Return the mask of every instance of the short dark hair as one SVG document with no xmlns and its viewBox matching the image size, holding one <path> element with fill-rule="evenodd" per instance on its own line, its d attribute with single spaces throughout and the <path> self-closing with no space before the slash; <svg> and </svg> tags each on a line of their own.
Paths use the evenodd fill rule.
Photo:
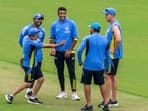
<svg viewBox="0 0 148 111">
<path fill-rule="evenodd" d="M 98 30 L 99 29 L 94 29 L 93 28 L 94 32 L 100 33 L 100 29 Z"/>
<path fill-rule="evenodd" d="M 58 12 L 62 10 L 66 12 L 67 12 L 67 9 L 64 7 L 59 7 L 57 11 L 57 13 L 60 13 Z"/>
</svg>

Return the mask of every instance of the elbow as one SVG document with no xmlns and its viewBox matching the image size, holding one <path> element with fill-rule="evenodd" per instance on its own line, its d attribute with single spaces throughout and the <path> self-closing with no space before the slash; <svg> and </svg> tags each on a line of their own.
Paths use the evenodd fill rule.
<svg viewBox="0 0 148 111">
<path fill-rule="evenodd" d="M 116 43 L 120 43 L 121 42 L 121 38 L 117 38 L 119 39 L 116 39 Z"/>
<path fill-rule="evenodd" d="M 121 42 L 121 40 L 122 40 L 120 35 L 117 35 L 115 40 L 117 41 L 115 42 Z"/>
</svg>

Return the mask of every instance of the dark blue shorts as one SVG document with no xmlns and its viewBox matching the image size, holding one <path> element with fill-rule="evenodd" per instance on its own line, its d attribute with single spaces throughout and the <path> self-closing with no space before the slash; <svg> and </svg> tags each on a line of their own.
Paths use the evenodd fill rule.
<svg viewBox="0 0 148 111">
<path fill-rule="evenodd" d="M 104 70 L 96 71 L 94 71 L 83 69 L 83 75 L 82 73 L 81 83 L 88 85 L 90 85 L 92 80 L 93 77 L 94 83 L 94 84 L 99 85 L 103 85 L 104 83 Z"/>
<path fill-rule="evenodd" d="M 31 68 L 22 66 L 23 69 L 25 73 L 24 82 L 26 82 L 30 83 L 34 81 L 34 80 Z"/>
<path fill-rule="evenodd" d="M 41 68 L 41 62 L 39 62 L 35 65 L 33 65 L 32 70 L 33 79 L 36 80 L 44 76 L 43 75 Z"/>
<path fill-rule="evenodd" d="M 113 63 L 106 64 L 106 68 L 105 72 L 109 75 L 116 75 L 118 67 L 119 61 L 119 59 L 112 59 L 111 62 Z"/>
<path fill-rule="evenodd" d="M 41 70 L 41 62 L 38 62 L 35 66 L 34 64 L 32 68 L 26 67 L 23 66 L 22 61 L 24 60 L 19 61 L 21 62 L 21 66 L 23 69 L 25 73 L 25 76 L 24 81 L 27 82 L 33 82 L 33 81 L 38 79 L 44 76 L 43 75 L 43 74 Z"/>
</svg>

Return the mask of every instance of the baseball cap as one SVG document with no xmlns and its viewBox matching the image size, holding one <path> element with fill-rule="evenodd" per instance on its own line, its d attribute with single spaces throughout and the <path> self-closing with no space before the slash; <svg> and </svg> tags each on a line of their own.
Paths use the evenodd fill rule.
<svg viewBox="0 0 148 111">
<path fill-rule="evenodd" d="M 101 28 L 101 27 L 100 23 L 96 22 L 94 22 L 90 25 L 87 25 L 91 28 L 99 31 Z"/>
<path fill-rule="evenodd" d="M 114 8 L 107 8 L 103 10 L 103 13 L 106 15 L 110 15 L 108 14 L 115 16 L 117 12 L 116 11 Z"/>
<path fill-rule="evenodd" d="M 44 20 L 44 15 L 39 13 L 35 13 L 37 14 L 34 14 L 33 19 L 40 19 Z"/>
<path fill-rule="evenodd" d="M 28 31 L 28 35 L 30 35 L 30 36 L 38 34 L 39 30 L 36 28 L 32 28 Z"/>
</svg>

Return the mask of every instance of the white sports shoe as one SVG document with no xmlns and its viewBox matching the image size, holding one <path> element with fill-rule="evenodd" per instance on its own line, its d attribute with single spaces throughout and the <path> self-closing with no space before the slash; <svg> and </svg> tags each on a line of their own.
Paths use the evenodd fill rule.
<svg viewBox="0 0 148 111">
<path fill-rule="evenodd" d="M 71 99 L 75 101 L 79 101 L 80 99 L 80 98 L 75 91 L 74 93 L 72 93 Z"/>
<path fill-rule="evenodd" d="M 32 91 L 26 91 L 25 98 L 28 99 L 32 96 Z"/>
<path fill-rule="evenodd" d="M 67 97 L 67 93 L 63 92 L 60 93 L 60 94 L 55 97 L 58 99 L 66 99 Z"/>
</svg>

